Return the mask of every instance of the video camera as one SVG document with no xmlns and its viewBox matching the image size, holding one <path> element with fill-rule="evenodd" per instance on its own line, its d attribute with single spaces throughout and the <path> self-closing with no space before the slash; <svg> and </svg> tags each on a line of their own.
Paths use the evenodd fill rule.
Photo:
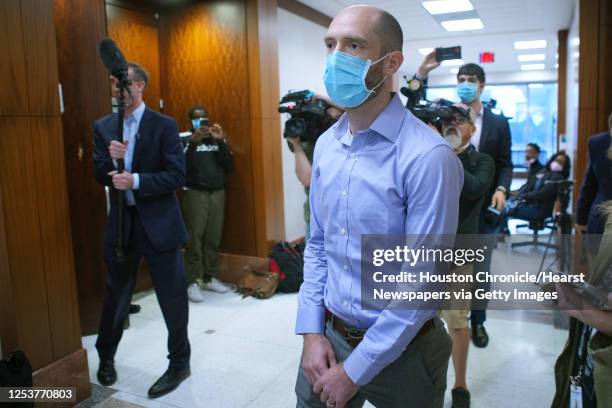
<svg viewBox="0 0 612 408">
<path fill-rule="evenodd" d="M 289 113 L 291 117 L 285 123 L 285 127 L 283 135 L 286 138 L 298 138 L 303 142 L 314 142 L 330 125 L 326 114 L 326 110 L 329 106 L 326 101 L 320 99 L 314 100 L 314 93 L 308 90 L 291 92 L 284 96 L 279 104 L 278 113 Z"/>
<path fill-rule="evenodd" d="M 454 107 L 452 102 L 444 99 L 436 101 L 428 101 L 425 96 L 425 90 L 420 80 L 416 78 L 409 79 L 404 76 L 408 86 L 400 89 L 401 93 L 408 98 L 406 105 L 406 109 L 410 110 L 416 117 L 425 123 L 433 125 L 442 133 L 442 124 L 452 122 L 458 112 L 463 115 L 465 113 Z"/>
</svg>

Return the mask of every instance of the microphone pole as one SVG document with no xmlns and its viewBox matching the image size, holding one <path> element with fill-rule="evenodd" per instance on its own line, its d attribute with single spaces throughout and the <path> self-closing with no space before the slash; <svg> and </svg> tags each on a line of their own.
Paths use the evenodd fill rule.
<svg viewBox="0 0 612 408">
<path fill-rule="evenodd" d="M 125 93 L 132 96 L 129 88 L 128 69 L 127 62 L 113 40 L 109 38 L 104 38 L 100 44 L 100 54 L 104 64 L 110 72 L 118 80 L 118 84 L 119 95 L 117 99 L 118 105 L 117 137 L 117 141 L 123 143 L 125 104 Z M 121 190 L 116 190 L 117 237 L 115 245 L 115 253 L 117 262 L 122 262 L 125 258 L 124 238 L 123 234 L 124 230 L 124 214 L 125 192 Z M 116 165 L 117 173 L 120 174 L 125 170 L 125 163 L 124 159 L 118 159 Z"/>
<path fill-rule="evenodd" d="M 115 254 L 118 262 L 122 262 L 125 258 L 123 233 L 124 219 L 124 214 L 125 192 L 121 190 L 117 190 L 116 200 L 117 212 L 117 238 L 115 248 Z M 117 140 L 121 143 L 123 143 L 125 104 L 125 94 L 126 90 L 129 90 L 127 75 L 126 75 L 118 80 L 119 97 L 117 99 L 118 105 Z M 124 159 L 117 159 L 117 173 L 120 174 L 125 170 L 125 163 Z"/>
</svg>

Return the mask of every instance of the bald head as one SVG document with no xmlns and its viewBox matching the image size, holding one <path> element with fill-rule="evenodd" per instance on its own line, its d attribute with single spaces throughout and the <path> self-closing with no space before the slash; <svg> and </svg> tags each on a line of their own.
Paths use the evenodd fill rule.
<svg viewBox="0 0 612 408">
<path fill-rule="evenodd" d="M 393 51 L 402 51 L 403 45 L 403 33 L 399 22 L 389 13 L 383 10 L 379 10 L 377 22 L 374 28 L 375 33 L 379 36 L 383 50 L 386 54 Z"/>
<path fill-rule="evenodd" d="M 360 5 L 348 7 L 340 11 L 331 23 L 344 24 L 349 21 L 363 30 L 372 34 L 379 43 L 380 51 L 384 54 L 394 51 L 402 51 L 403 45 L 403 33 L 399 22 L 389 13 L 381 9 L 372 6 Z"/>
</svg>

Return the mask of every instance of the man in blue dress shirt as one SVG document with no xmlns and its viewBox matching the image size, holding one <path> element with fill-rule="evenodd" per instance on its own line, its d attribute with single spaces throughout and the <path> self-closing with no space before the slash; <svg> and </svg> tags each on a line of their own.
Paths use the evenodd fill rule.
<svg viewBox="0 0 612 408">
<path fill-rule="evenodd" d="M 330 98 L 348 111 L 337 123 L 320 137 L 315 149 L 310 194 L 311 216 L 311 236 L 305 252 L 304 281 L 299 293 L 296 333 L 304 336 L 304 347 L 296 387 L 297 407 L 362 407 L 366 399 L 378 407 L 442 407 L 443 403 L 451 342 L 435 310 L 409 310 L 403 309 L 361 310 L 361 234 L 454 234 L 457 228 L 459 198 L 463 183 L 463 169 L 452 149 L 443 138 L 405 109 L 398 95 L 393 92 L 393 77 L 403 62 L 403 34 L 396 19 L 382 10 L 368 6 L 352 6 L 341 11 L 331 23 L 325 41 L 328 51 L 324 80 Z"/>
</svg>

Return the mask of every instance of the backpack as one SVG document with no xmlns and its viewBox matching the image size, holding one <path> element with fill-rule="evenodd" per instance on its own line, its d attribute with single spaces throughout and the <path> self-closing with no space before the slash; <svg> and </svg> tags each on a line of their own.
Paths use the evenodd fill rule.
<svg viewBox="0 0 612 408">
<path fill-rule="evenodd" d="M 271 262 L 270 269 L 274 272 L 278 271 L 279 277 L 279 282 L 277 291 L 285 293 L 291 293 L 298 292 L 303 280 L 303 251 L 304 245 L 297 245 L 293 246 L 285 241 L 281 241 L 274 246 L 270 253 Z"/>
</svg>

